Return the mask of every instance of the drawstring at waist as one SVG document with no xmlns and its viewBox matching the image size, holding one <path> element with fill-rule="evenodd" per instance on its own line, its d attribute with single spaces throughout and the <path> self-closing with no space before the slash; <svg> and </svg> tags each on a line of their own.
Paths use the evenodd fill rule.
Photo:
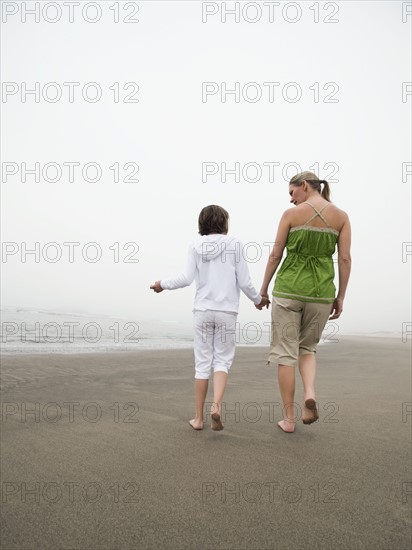
<svg viewBox="0 0 412 550">
<path fill-rule="evenodd" d="M 315 286 L 315 291 L 316 297 L 318 297 L 320 293 L 319 280 L 317 274 L 316 268 L 319 264 L 318 262 L 318 258 L 314 256 L 307 256 L 305 260 L 305 268 L 310 269 L 312 270 L 313 278 L 314 276 Z"/>
<path fill-rule="evenodd" d="M 325 254 L 309 255 L 311 254 L 303 254 L 299 252 L 288 252 L 287 257 L 289 256 L 291 261 L 290 267 L 297 263 L 303 264 L 305 270 L 311 271 L 313 278 L 315 289 L 315 296 L 318 297 L 321 295 L 321 283 L 319 275 L 322 273 L 325 267 L 325 259 L 327 263 L 333 262 L 331 255 Z"/>
</svg>

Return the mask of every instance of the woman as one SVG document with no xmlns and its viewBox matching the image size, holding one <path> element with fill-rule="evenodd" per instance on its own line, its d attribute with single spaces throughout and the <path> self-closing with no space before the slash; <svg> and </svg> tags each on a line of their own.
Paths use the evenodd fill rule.
<svg viewBox="0 0 412 550">
<path fill-rule="evenodd" d="M 319 180 L 315 174 L 306 171 L 295 176 L 290 180 L 289 189 L 291 201 L 296 207 L 285 211 L 280 221 L 273 249 L 268 260 L 260 295 L 268 297 L 268 287 L 281 261 L 285 245 L 287 249 L 287 255 L 276 277 L 273 293 L 271 344 L 268 364 L 273 363 L 278 365 L 278 381 L 284 406 L 283 413 L 284 419 L 277 424 L 285 432 L 292 433 L 295 428 L 295 367 L 299 366 L 304 388 L 304 401 L 302 420 L 304 424 L 310 424 L 319 419 L 314 388 L 316 372 L 316 347 L 328 319 L 337 319 L 341 315 L 351 268 L 350 246 L 351 232 L 349 219 L 346 213 L 331 203 L 329 184 L 324 180 Z M 339 289 L 335 298 L 333 255 L 337 242 L 338 248 Z"/>
</svg>

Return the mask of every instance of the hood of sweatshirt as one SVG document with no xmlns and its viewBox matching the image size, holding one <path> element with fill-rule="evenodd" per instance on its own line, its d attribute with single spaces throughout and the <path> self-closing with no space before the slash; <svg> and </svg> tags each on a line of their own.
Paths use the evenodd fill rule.
<svg viewBox="0 0 412 550">
<path fill-rule="evenodd" d="M 236 241 L 236 237 L 229 236 L 222 234 L 212 234 L 210 235 L 199 236 L 194 243 L 194 247 L 196 251 L 202 258 L 203 262 L 212 260 L 218 257 L 226 250 L 234 250 Z"/>
</svg>

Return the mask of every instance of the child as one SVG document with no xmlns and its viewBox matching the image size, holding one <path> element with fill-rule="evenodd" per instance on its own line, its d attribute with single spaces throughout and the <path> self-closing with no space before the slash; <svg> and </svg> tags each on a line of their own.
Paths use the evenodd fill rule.
<svg viewBox="0 0 412 550">
<path fill-rule="evenodd" d="M 229 217 L 228 211 L 219 206 L 211 205 L 202 209 L 198 220 L 199 236 L 189 247 L 188 261 L 185 269 L 177 278 L 157 281 L 149 287 L 158 293 L 166 289 L 171 290 L 188 286 L 195 280 L 196 292 L 193 311 L 194 315 L 195 393 L 196 410 L 195 418 L 188 422 L 194 430 L 202 430 L 204 426 L 203 417 L 203 410 L 212 369 L 214 373 L 213 377 L 214 395 L 211 411 L 211 430 L 222 430 L 224 426 L 221 420 L 221 405 L 228 376 L 235 352 L 235 328 L 239 304 L 240 290 L 260 309 L 270 306 L 268 298 L 260 296 L 252 284 L 247 264 L 242 253 L 242 243 L 236 238 L 227 236 Z"/>
</svg>

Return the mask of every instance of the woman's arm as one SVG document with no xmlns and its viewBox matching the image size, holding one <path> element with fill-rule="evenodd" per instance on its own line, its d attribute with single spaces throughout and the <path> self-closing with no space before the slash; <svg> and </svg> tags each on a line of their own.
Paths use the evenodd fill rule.
<svg viewBox="0 0 412 550">
<path fill-rule="evenodd" d="M 263 296 L 268 296 L 268 287 L 282 259 L 284 249 L 286 245 L 288 234 L 291 226 L 290 221 L 290 211 L 286 211 L 282 216 L 281 220 L 280 220 L 274 245 L 269 257 L 266 268 L 260 294 Z"/>
<path fill-rule="evenodd" d="M 351 257 L 350 253 L 351 241 L 351 228 L 348 216 L 347 215 L 343 226 L 339 234 L 338 243 L 338 262 L 339 284 L 338 293 L 333 305 L 330 320 L 337 319 L 341 314 L 343 310 L 343 304 L 350 275 L 351 269 Z"/>
<path fill-rule="evenodd" d="M 236 276 L 237 285 L 240 289 L 250 300 L 254 302 L 255 306 L 261 305 L 263 306 L 267 304 L 267 300 L 263 300 L 253 285 L 250 275 L 248 265 L 242 253 L 235 262 Z M 243 250 L 243 243 L 237 241 L 240 250 Z"/>
</svg>

